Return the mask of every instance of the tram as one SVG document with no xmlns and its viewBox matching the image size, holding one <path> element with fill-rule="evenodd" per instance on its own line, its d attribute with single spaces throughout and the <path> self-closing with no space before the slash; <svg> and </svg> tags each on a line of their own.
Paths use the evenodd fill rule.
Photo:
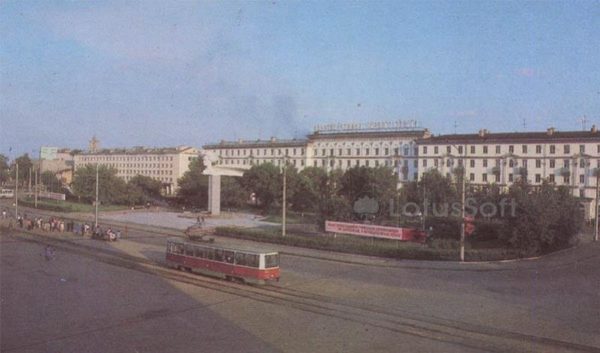
<svg viewBox="0 0 600 353">
<path fill-rule="evenodd" d="M 273 280 L 278 281 L 280 277 L 279 258 L 278 252 L 264 252 L 253 250 L 246 250 L 226 248 L 213 244 L 199 244 L 185 241 L 181 239 L 167 239 L 166 257 L 167 265 L 170 267 L 227 279 L 259 284 L 263 284 L 267 281 Z"/>
</svg>

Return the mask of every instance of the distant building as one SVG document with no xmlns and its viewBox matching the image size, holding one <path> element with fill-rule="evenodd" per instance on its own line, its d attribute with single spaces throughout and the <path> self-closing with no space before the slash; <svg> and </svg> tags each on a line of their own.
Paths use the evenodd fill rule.
<svg viewBox="0 0 600 353">
<path fill-rule="evenodd" d="M 142 175 L 150 177 L 161 182 L 162 186 L 162 190 L 165 195 L 172 195 L 178 190 L 178 179 L 182 177 L 185 172 L 189 170 L 189 165 L 192 160 L 198 157 L 199 153 L 198 149 L 186 146 L 170 147 L 171 148 L 156 148 L 136 147 L 128 149 L 112 148 L 114 149 L 99 149 L 94 152 L 84 152 L 75 154 L 74 159 L 75 170 L 87 165 L 104 165 L 112 167 L 117 170 L 117 176 L 123 178 L 126 182 L 137 175 Z"/>
<path fill-rule="evenodd" d="M 335 169 L 345 170 L 355 166 L 377 167 L 382 166 L 392 167 L 399 177 L 399 182 L 415 180 L 417 176 L 417 155 L 416 140 L 429 136 L 429 130 L 418 127 L 417 121 L 396 121 L 389 122 L 317 125 L 313 132 L 304 139 L 282 140 L 274 138 L 267 140 L 252 140 L 224 141 L 203 146 L 205 152 L 214 155 L 218 165 L 234 168 L 249 169 L 252 165 L 266 163 L 281 165 L 285 159 L 299 170 L 309 167 L 318 167 L 329 171 Z"/>
<path fill-rule="evenodd" d="M 73 172 L 73 157 L 70 149 L 54 147 L 42 146 L 40 149 L 40 159 L 34 163 L 39 168 L 39 172 L 42 173 L 48 171 L 53 172 L 60 181 L 64 184 L 69 184 L 72 182 Z"/>
<path fill-rule="evenodd" d="M 435 168 L 443 175 L 453 177 L 457 167 L 464 166 L 467 179 L 471 185 L 480 186 L 495 184 L 505 188 L 523 177 L 532 185 L 539 185 L 545 180 L 555 184 L 568 186 L 574 196 L 579 197 L 589 219 L 593 217 L 593 202 L 596 196 L 596 178 L 594 174 L 595 169 L 600 167 L 600 134 L 595 126 L 589 131 L 560 131 L 550 128 L 544 132 L 502 133 L 492 133 L 485 129 L 476 134 L 461 134 L 432 136 L 417 140 L 419 151 L 419 166 L 418 170 L 420 175 Z"/>
</svg>

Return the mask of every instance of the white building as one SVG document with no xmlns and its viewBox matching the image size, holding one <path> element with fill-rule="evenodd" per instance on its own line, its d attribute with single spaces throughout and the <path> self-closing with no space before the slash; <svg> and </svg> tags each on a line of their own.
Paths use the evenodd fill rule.
<svg viewBox="0 0 600 353">
<path fill-rule="evenodd" d="M 509 186 L 518 179 L 525 177 L 531 185 L 539 185 L 545 180 L 560 185 L 566 185 L 571 189 L 574 196 L 579 197 L 588 217 L 592 219 L 596 188 L 595 168 L 600 168 L 600 134 L 595 126 L 589 131 L 556 131 L 553 127 L 544 132 L 502 133 L 492 133 L 483 129 L 477 134 L 462 134 L 430 136 L 417 141 L 419 156 L 419 175 L 435 168 L 445 176 L 452 176 L 455 168 L 464 164 L 467 180 L 473 185 L 485 186 L 493 183 L 505 187 Z"/>
<path fill-rule="evenodd" d="M 105 165 L 117 169 L 117 176 L 123 178 L 126 182 L 137 175 L 142 175 L 150 177 L 161 182 L 163 187 L 164 194 L 169 195 L 174 194 L 178 188 L 178 179 L 182 177 L 185 172 L 189 170 L 189 165 L 191 161 L 199 156 L 199 150 L 195 148 L 186 146 L 181 146 L 170 148 L 154 148 L 136 147 L 129 149 L 97 149 L 96 152 L 86 152 L 74 155 L 74 161 L 75 170 L 89 164 L 96 165 Z"/>
<path fill-rule="evenodd" d="M 221 141 L 220 143 L 204 145 L 204 151 L 215 156 L 219 165 L 232 168 L 249 169 L 253 164 L 272 163 L 280 166 L 284 158 L 299 170 L 309 167 L 319 167 L 330 171 L 334 169 L 345 170 L 355 166 L 364 166 L 369 167 L 386 166 L 394 169 L 399 176 L 399 182 L 414 180 L 417 176 L 417 149 L 416 140 L 429 136 L 429 131 L 418 127 L 415 121 L 398 121 L 392 122 L 353 124 L 334 124 L 317 126 L 312 134 L 308 135 L 306 139 L 282 140 L 277 139 L 249 141 Z"/>
</svg>

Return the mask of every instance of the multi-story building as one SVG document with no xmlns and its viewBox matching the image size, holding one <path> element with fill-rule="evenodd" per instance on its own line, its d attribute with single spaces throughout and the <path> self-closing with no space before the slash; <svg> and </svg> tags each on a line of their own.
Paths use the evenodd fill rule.
<svg viewBox="0 0 600 353">
<path fill-rule="evenodd" d="M 199 150 L 195 148 L 186 146 L 181 146 L 170 148 L 154 148 L 136 147 L 129 149 L 94 149 L 95 153 L 91 151 L 75 154 L 74 159 L 75 170 L 89 164 L 96 165 L 104 165 L 112 167 L 117 170 L 117 176 L 123 178 L 126 182 L 137 175 L 141 175 L 150 177 L 161 182 L 164 195 L 170 195 L 175 193 L 178 188 L 178 179 L 182 177 L 185 172 L 189 170 L 189 165 L 191 161 L 199 156 Z"/>
<path fill-rule="evenodd" d="M 217 164 L 233 168 L 248 169 L 255 164 L 270 163 L 280 166 L 284 159 L 301 171 L 306 167 L 319 167 L 328 170 L 339 169 L 344 170 L 356 166 L 364 166 L 368 167 L 387 166 L 393 168 L 397 172 L 400 182 L 415 180 L 417 176 L 417 149 L 415 140 L 429 136 L 429 131 L 418 127 L 415 121 L 390 122 L 355 124 L 333 124 L 317 126 L 312 134 L 308 135 L 306 139 L 282 140 L 277 139 L 248 141 L 239 140 L 235 142 L 222 141 L 216 144 L 210 144 L 203 147 L 205 151 L 217 156 Z"/>
<path fill-rule="evenodd" d="M 465 174 L 471 185 L 486 185 L 494 183 L 505 188 L 520 178 L 526 178 L 530 184 L 539 185 L 545 180 L 555 184 L 568 186 L 572 191 L 573 195 L 580 198 L 588 216 L 591 218 L 593 214 L 593 201 L 596 196 L 596 168 L 600 168 L 600 134 L 594 125 L 590 131 L 557 131 L 553 127 L 544 132 L 502 133 L 492 133 L 487 130 L 480 130 L 478 134 L 462 134 L 429 136 L 417 141 L 419 156 L 419 167 L 418 171 L 420 175 L 432 169 L 436 169 L 446 176 L 452 176 L 457 167 L 464 166 Z"/>
</svg>

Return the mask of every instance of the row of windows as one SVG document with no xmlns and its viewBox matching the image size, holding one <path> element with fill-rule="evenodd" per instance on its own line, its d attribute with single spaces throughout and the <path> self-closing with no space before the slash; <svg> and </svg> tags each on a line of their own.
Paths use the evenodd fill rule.
<svg viewBox="0 0 600 353">
<path fill-rule="evenodd" d="M 494 174 L 488 175 L 486 172 L 481 175 L 481 182 L 500 182 L 501 176 L 498 174 Z M 563 175 L 562 180 L 564 184 L 570 184 L 570 180 L 571 180 L 569 175 Z M 547 181 L 555 183 L 557 180 L 555 174 L 550 174 Z M 516 177 L 513 173 L 508 173 L 508 182 L 514 182 Z M 536 183 L 541 183 L 542 178 L 541 174 L 535 174 L 534 179 Z M 586 176 L 582 173 L 579 177 L 579 183 L 584 184 L 586 180 Z M 475 177 L 476 177 L 475 173 L 470 173 L 469 178 L 470 181 L 475 182 Z M 450 177 L 450 173 L 447 173 L 447 177 Z"/>
<path fill-rule="evenodd" d="M 469 150 L 470 154 L 477 154 L 477 147 L 481 147 L 482 154 L 489 154 L 489 146 L 479 146 L 471 145 Z M 446 153 L 451 154 L 452 152 L 452 148 L 454 147 L 459 154 L 463 154 L 463 146 L 450 146 L 446 146 Z M 571 154 L 571 145 L 567 144 L 562 145 L 563 154 Z M 529 150 L 529 145 L 521 145 L 520 153 L 527 154 Z M 557 149 L 557 145 L 549 145 L 549 154 L 556 154 Z M 535 145 L 535 154 L 542 154 L 543 149 L 541 145 Z M 579 147 L 579 153 L 583 154 L 586 153 L 586 145 L 582 144 Z M 495 154 L 501 154 L 502 146 L 500 145 L 495 145 Z M 508 145 L 508 153 L 515 153 L 515 145 Z M 429 150 L 428 146 L 422 146 L 422 154 L 427 155 Z M 439 154 L 439 146 L 433 146 L 433 154 Z M 600 145 L 597 145 L 597 153 L 600 153 Z"/>
<path fill-rule="evenodd" d="M 172 175 L 174 171 L 170 170 L 135 170 L 130 169 L 126 170 L 120 170 L 116 173 L 118 174 L 141 175 Z"/>
<path fill-rule="evenodd" d="M 591 161 L 580 158 L 578 166 L 583 168 L 587 167 L 591 167 L 592 163 Z M 535 159 L 535 168 L 541 168 L 546 165 L 542 159 Z M 516 167 L 520 165 L 517 159 L 509 159 L 508 162 L 509 167 Z M 571 164 L 571 159 L 562 159 L 562 168 L 570 168 Z M 548 162 L 549 168 L 556 168 L 556 159 L 549 159 Z M 477 160 L 473 159 L 469 159 L 469 167 L 474 168 L 478 165 Z M 521 166 L 527 168 L 530 160 L 526 159 L 521 159 Z M 493 159 L 494 163 L 496 167 L 500 167 L 502 163 L 502 159 Z M 488 159 L 481 159 L 481 167 L 488 167 Z M 440 163 L 440 159 L 433 159 L 433 166 L 439 167 Z M 425 159 L 422 159 L 422 167 L 428 167 L 429 160 Z M 449 159 L 445 162 L 447 166 L 453 166 L 454 162 L 453 159 Z M 600 169 L 600 159 L 596 161 L 596 166 Z M 462 167 L 462 159 L 458 159 L 458 165 Z"/>
<path fill-rule="evenodd" d="M 262 152 L 262 156 L 273 156 L 277 155 L 280 156 L 285 155 L 287 156 L 292 155 L 294 156 L 299 155 L 303 156 L 305 152 L 305 148 L 292 148 L 278 149 L 272 148 L 270 149 L 239 149 L 233 150 L 231 149 L 219 150 L 218 154 L 221 156 L 248 156 L 246 155 L 255 156 L 261 156 L 261 150 Z"/>
<path fill-rule="evenodd" d="M 91 162 L 102 161 L 173 161 L 173 156 L 82 156 L 81 159 L 83 161 Z"/>
<path fill-rule="evenodd" d="M 391 149 L 386 147 L 387 148 L 353 148 L 345 148 L 347 149 L 340 148 L 336 149 L 332 148 L 328 149 L 320 149 L 320 155 L 319 153 L 319 149 L 314 149 L 314 156 L 360 156 L 364 154 L 366 156 L 372 155 L 377 156 L 381 155 L 386 156 L 390 156 Z M 402 149 L 402 151 L 404 156 L 408 156 L 410 153 L 410 148 L 407 146 Z M 393 148 L 393 155 L 399 156 L 401 151 L 400 148 Z M 413 151 L 415 155 L 418 153 L 418 149 L 415 147 Z"/>
<path fill-rule="evenodd" d="M 141 168 L 145 169 L 154 168 L 168 168 L 172 169 L 173 168 L 173 164 L 159 163 L 100 163 L 101 165 L 105 165 L 119 169 L 126 168 Z"/>
</svg>

